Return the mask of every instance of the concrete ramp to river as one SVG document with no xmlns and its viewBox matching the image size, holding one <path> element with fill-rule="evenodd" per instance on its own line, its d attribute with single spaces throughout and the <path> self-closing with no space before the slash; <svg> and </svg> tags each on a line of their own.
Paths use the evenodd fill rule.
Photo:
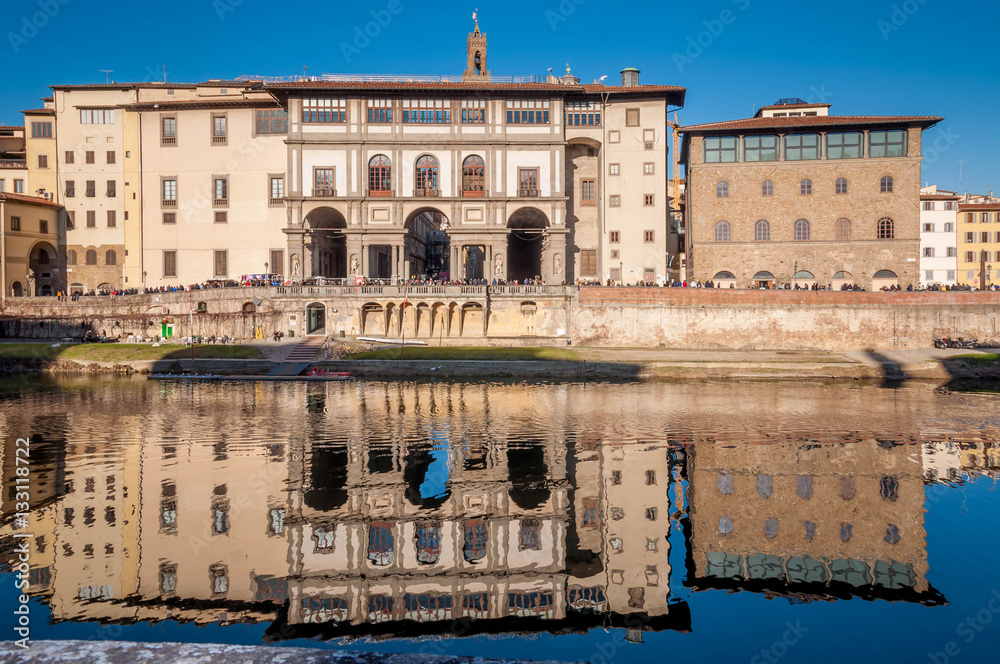
<svg viewBox="0 0 1000 664">
<path fill-rule="evenodd" d="M 298 376 L 309 366 L 309 362 L 284 362 L 275 366 L 267 375 L 270 376 Z"/>
</svg>

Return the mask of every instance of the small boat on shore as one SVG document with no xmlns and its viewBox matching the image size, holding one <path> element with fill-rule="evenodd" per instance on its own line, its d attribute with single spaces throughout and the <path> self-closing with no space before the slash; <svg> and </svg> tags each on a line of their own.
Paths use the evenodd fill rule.
<svg viewBox="0 0 1000 664">
<path fill-rule="evenodd" d="M 380 344 L 385 344 L 395 346 L 428 346 L 427 342 L 416 340 L 408 340 L 394 339 L 375 337 L 358 337 L 357 341 Z"/>
</svg>

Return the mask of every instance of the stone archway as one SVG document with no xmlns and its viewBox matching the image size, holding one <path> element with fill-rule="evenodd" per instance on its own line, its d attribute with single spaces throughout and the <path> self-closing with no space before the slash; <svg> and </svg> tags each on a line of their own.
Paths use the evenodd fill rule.
<svg viewBox="0 0 1000 664">
<path fill-rule="evenodd" d="M 404 224 L 406 232 L 401 256 L 400 274 L 404 279 L 415 278 L 438 279 L 445 280 L 461 278 L 452 268 L 451 251 L 451 241 L 448 233 L 450 222 L 447 216 L 435 208 L 421 208 L 409 215 Z"/>
<path fill-rule="evenodd" d="M 544 247 L 547 239 L 548 219 L 542 212 L 534 208 L 523 208 L 514 212 L 508 220 L 507 279 L 522 282 L 527 279 L 545 276 L 548 271 L 543 267 Z"/>
<path fill-rule="evenodd" d="M 348 265 L 346 235 L 347 223 L 343 213 L 329 207 L 320 207 L 309 212 L 303 224 L 307 230 L 305 239 L 304 264 L 301 272 L 301 276 L 316 276 L 332 278 L 346 278 L 348 274 Z"/>
<path fill-rule="evenodd" d="M 28 295 L 49 295 L 54 294 L 57 284 L 58 254 L 54 246 L 47 242 L 41 241 L 33 245 L 29 253 L 29 270 L 34 279 L 32 285 L 34 292 Z"/>
</svg>

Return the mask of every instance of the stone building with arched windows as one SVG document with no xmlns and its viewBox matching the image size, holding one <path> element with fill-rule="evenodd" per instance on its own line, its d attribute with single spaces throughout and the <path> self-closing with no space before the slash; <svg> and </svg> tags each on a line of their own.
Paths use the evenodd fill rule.
<svg viewBox="0 0 1000 664">
<path fill-rule="evenodd" d="M 55 295 L 66 288 L 65 267 L 59 253 L 60 241 L 60 230 L 64 222 L 64 214 L 62 206 L 47 199 L 19 194 L 0 192 L 0 254 L 0 280 L 2 284 L 4 297 L 17 297 L 29 295 Z"/>
<path fill-rule="evenodd" d="M 681 157 L 686 169 L 686 237 L 689 280 L 713 281 L 724 287 L 775 287 L 784 283 L 810 289 L 814 284 L 838 288 L 855 284 L 867 290 L 919 284 L 921 133 L 941 121 L 940 117 L 829 116 L 829 104 L 811 104 L 792 98 L 761 108 L 753 118 L 685 127 Z"/>
</svg>

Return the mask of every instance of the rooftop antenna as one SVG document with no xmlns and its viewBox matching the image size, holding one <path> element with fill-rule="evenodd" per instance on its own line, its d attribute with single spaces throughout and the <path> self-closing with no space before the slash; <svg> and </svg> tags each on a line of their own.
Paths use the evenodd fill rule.
<svg viewBox="0 0 1000 664">
<path fill-rule="evenodd" d="M 960 165 L 959 185 L 958 187 L 961 192 L 962 187 L 963 171 L 965 161 L 963 156 L 957 161 Z"/>
<path fill-rule="evenodd" d="M 303 79 L 306 79 L 306 71 L 308 68 L 309 67 L 305 65 L 304 64 L 302 68 L 303 70 L 303 76 L 302 74 Z"/>
<path fill-rule="evenodd" d="M 166 83 L 167 81 L 167 74 L 166 63 L 163 63 L 162 67 L 163 69 L 163 82 Z"/>
<path fill-rule="evenodd" d="M 110 82 L 110 73 L 113 73 L 114 70 L 107 70 L 101 69 L 100 72 L 106 73 L 106 83 L 109 84 Z"/>
</svg>

